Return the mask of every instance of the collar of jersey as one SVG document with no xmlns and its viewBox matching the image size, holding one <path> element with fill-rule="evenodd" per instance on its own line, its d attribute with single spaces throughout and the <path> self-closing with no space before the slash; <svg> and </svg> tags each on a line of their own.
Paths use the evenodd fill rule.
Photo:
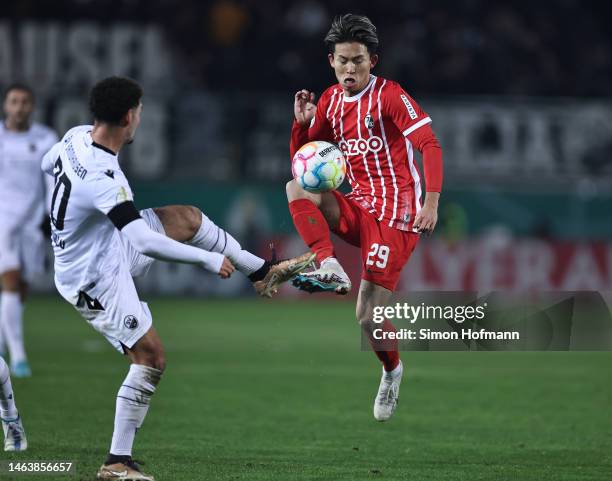
<svg viewBox="0 0 612 481">
<path fill-rule="evenodd" d="M 343 101 L 346 102 L 354 102 L 359 100 L 365 93 L 371 89 L 375 82 L 376 78 L 376 76 L 372 75 L 370 75 L 370 80 L 368 84 L 362 91 L 357 94 L 353 96 L 348 97 L 345 95 L 343 95 Z"/>
</svg>

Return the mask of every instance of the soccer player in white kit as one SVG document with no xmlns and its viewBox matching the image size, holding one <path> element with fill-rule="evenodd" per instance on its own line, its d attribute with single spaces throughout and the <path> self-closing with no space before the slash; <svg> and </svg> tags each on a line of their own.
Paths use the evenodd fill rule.
<svg viewBox="0 0 612 481">
<path fill-rule="evenodd" d="M 31 373 L 25 350 L 23 332 L 23 308 L 29 283 L 44 270 L 44 237 L 40 228 L 45 212 L 45 194 L 49 185 L 44 182 L 46 177 L 39 171 L 42 157 L 58 139 L 53 130 L 41 124 L 31 122 L 34 106 L 34 95 L 29 86 L 22 84 L 12 84 L 5 90 L 3 101 L 4 120 L 0 125 L 0 274 L 2 285 L 2 293 L 0 297 L 0 354 L 8 346 L 12 375 L 16 377 L 28 377 Z"/>
<path fill-rule="evenodd" d="M 51 207 L 52 239 L 55 256 L 55 284 L 60 293 L 97 330 L 104 335 L 117 350 L 128 355 L 131 362 L 130 369 L 117 394 L 114 429 L 109 455 L 97 474 L 98 479 L 149 481 L 154 478 L 142 472 L 131 456 L 135 433 L 142 424 L 165 367 L 165 358 L 161 341 L 152 325 L 152 317 L 146 303 L 140 302 L 132 277 L 145 274 L 154 259 L 195 264 L 226 279 L 236 269 L 249 277 L 260 295 L 272 296 L 279 284 L 289 279 L 312 263 L 315 254 L 309 253 L 291 260 L 270 263 L 244 250 L 230 234 L 217 226 L 198 209 L 190 206 L 172 206 L 138 211 L 134 205 L 132 191 L 116 157 L 123 145 L 131 143 L 140 121 L 142 89 L 135 81 L 126 78 L 111 77 L 101 81 L 92 88 L 90 105 L 95 125 L 73 127 L 44 157 L 41 168 L 55 178 Z"/>
</svg>

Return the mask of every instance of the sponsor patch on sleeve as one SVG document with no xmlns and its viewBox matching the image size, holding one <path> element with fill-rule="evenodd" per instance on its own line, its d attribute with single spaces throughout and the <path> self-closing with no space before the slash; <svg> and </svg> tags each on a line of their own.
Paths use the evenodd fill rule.
<svg viewBox="0 0 612 481">
<path fill-rule="evenodd" d="M 402 94 L 400 97 L 406 107 L 410 117 L 414 121 L 418 116 L 414 108 L 409 100 L 406 95 Z"/>
</svg>

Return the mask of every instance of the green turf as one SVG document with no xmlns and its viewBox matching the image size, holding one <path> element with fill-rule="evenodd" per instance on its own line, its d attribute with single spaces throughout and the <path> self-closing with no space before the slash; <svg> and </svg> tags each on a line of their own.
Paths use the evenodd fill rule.
<svg viewBox="0 0 612 481">
<path fill-rule="evenodd" d="M 406 371 L 400 405 L 394 418 L 388 423 L 375 423 L 371 411 L 380 369 L 372 353 L 361 352 L 352 303 L 319 302 L 307 302 L 240 300 L 236 301 L 154 300 L 150 303 L 156 326 L 166 346 L 168 367 L 137 440 L 134 455 L 147 461 L 146 468 L 160 481 L 219 480 L 351 480 L 612 480 L 612 355 L 608 353 L 548 353 L 424 352 L 403 354 Z M 78 479 L 91 481 L 110 443 L 115 395 L 129 365 L 66 304 L 55 298 L 36 298 L 27 307 L 27 337 L 34 378 L 14 381 L 18 405 L 23 415 L 31 449 L 18 455 L 0 454 L 1 459 L 75 460 L 78 466 Z M 21 477 L 15 479 L 63 480 L 67 477 Z"/>
</svg>

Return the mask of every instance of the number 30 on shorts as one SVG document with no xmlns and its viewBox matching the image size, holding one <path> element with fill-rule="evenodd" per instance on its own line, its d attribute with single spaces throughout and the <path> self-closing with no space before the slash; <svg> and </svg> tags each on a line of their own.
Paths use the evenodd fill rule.
<svg viewBox="0 0 612 481">
<path fill-rule="evenodd" d="M 385 245 L 380 245 L 377 243 L 373 243 L 370 248 L 366 261 L 366 265 L 370 266 L 374 265 L 379 268 L 384 269 L 387 265 L 388 260 L 390 251 L 389 247 Z"/>
</svg>

